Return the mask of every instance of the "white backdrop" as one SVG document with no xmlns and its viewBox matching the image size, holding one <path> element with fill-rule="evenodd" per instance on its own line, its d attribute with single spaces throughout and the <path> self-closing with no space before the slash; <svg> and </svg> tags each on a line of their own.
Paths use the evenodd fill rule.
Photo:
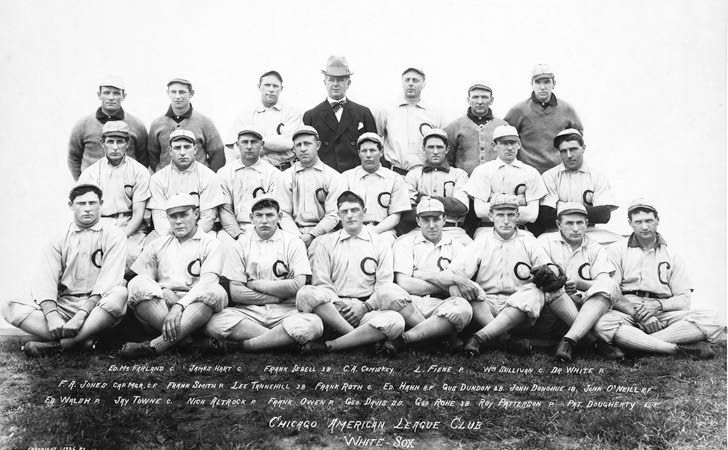
<svg viewBox="0 0 728 450">
<path fill-rule="evenodd" d="M 237 113 L 258 103 L 257 78 L 265 70 L 276 69 L 284 75 L 283 101 L 305 111 L 325 98 L 320 70 L 330 54 L 345 54 L 354 73 L 349 98 L 375 109 L 395 101 L 400 94 L 399 75 L 405 66 L 419 64 L 428 72 L 424 96 L 450 120 L 464 113 L 467 86 L 476 80 L 488 81 L 495 91 L 494 113 L 499 117 L 530 93 L 530 69 L 535 62 L 550 63 L 557 76 L 556 95 L 574 105 L 584 122 L 588 162 L 611 175 L 621 206 L 609 226 L 617 232 L 628 233 L 624 207 L 632 197 L 647 196 L 660 205 L 661 231 L 671 245 L 685 256 L 695 285 L 694 306 L 715 308 L 725 324 L 726 304 L 726 184 L 726 6 L 724 1 L 538 1 L 528 2 L 493 1 L 343 2 L 212 2 L 209 8 L 192 1 L 98 3 L 90 2 L 6 1 L 0 2 L 0 139 L 3 201 L 7 213 L 0 227 L 2 297 L 24 294 L 44 236 L 70 218 L 65 198 L 72 181 L 66 165 L 68 135 L 76 119 L 96 111 L 98 78 L 110 73 L 126 78 L 128 95 L 124 108 L 148 124 L 167 110 L 166 81 L 172 74 L 187 73 L 195 87 L 194 107 L 213 119 L 222 133 L 226 133 Z"/>
</svg>

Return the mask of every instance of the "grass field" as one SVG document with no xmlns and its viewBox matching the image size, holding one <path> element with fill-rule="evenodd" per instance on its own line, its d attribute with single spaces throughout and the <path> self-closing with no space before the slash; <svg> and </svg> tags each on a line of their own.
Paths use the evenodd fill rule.
<svg viewBox="0 0 728 450">
<path fill-rule="evenodd" d="M 127 364 L 107 351 L 92 355 L 68 355 L 29 360 L 19 350 L 18 342 L 0 342 L 0 448 L 58 447 L 117 448 L 328 448 L 357 447 L 566 449 L 599 448 L 726 448 L 726 346 L 718 347 L 719 357 L 709 361 L 642 356 L 614 364 L 583 354 L 573 364 L 558 365 L 548 353 L 519 357 L 495 351 L 473 360 L 414 352 L 389 360 L 359 353 L 304 358 L 295 354 L 204 356 L 193 354 L 171 354 L 155 359 Z"/>
</svg>

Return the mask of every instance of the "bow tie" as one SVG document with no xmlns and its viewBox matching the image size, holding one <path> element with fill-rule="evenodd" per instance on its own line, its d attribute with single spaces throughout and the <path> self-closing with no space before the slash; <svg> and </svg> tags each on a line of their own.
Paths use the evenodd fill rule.
<svg viewBox="0 0 728 450">
<path fill-rule="evenodd" d="M 423 166 L 422 173 L 427 173 L 435 171 L 440 171 L 445 173 L 449 173 L 450 170 L 449 167 L 443 167 L 427 166 Z"/>
<path fill-rule="evenodd" d="M 346 103 L 346 100 L 339 100 L 341 101 L 336 101 L 332 103 L 331 104 L 332 108 L 335 114 L 339 109 L 342 109 Z"/>
</svg>

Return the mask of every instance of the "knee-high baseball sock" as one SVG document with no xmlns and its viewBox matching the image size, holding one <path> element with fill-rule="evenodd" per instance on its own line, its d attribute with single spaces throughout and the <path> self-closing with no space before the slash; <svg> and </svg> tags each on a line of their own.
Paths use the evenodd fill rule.
<svg viewBox="0 0 728 450">
<path fill-rule="evenodd" d="M 507 332 L 520 323 L 527 319 L 527 314 L 524 312 L 512 306 L 506 306 L 490 323 L 476 333 L 474 333 L 486 342 L 494 340 L 499 336 Z"/>
<path fill-rule="evenodd" d="M 341 315 L 334 304 L 330 302 L 326 302 L 316 307 L 312 312 L 320 317 L 323 322 L 324 326 L 334 330 L 337 333 L 341 335 L 346 334 L 354 330 L 354 327 L 349 324 Z"/>
<path fill-rule="evenodd" d="M 408 343 L 421 341 L 437 337 L 444 336 L 451 334 L 455 331 L 455 326 L 450 321 L 443 317 L 436 316 L 432 316 L 425 320 L 403 334 L 403 339 Z"/>
<path fill-rule="evenodd" d="M 599 319 L 603 315 L 609 310 L 610 305 L 609 301 L 605 296 L 597 295 L 592 297 L 585 302 L 571 326 L 565 337 L 570 339 L 574 342 L 577 342 L 587 335 Z"/>
<path fill-rule="evenodd" d="M 162 353 L 178 343 L 183 342 L 185 338 L 197 329 L 203 326 L 209 319 L 213 313 L 211 308 L 203 303 L 197 302 L 191 304 L 183 311 L 180 323 L 180 331 L 179 335 L 175 341 L 165 341 L 161 335 L 151 341 L 150 345 L 156 349 L 157 353 Z"/>
<path fill-rule="evenodd" d="M 112 326 L 116 319 L 109 313 L 98 306 L 96 306 L 91 311 L 75 337 L 61 339 L 61 344 L 64 349 L 70 348 L 94 336 L 100 332 Z"/>
<path fill-rule="evenodd" d="M 334 340 L 326 342 L 326 345 L 332 350 L 343 350 L 382 341 L 386 339 L 387 336 L 382 332 L 374 327 L 366 323 L 359 326 L 351 332 Z"/>
<path fill-rule="evenodd" d="M 288 346 L 294 345 L 298 342 L 286 332 L 283 326 L 279 324 L 265 333 L 251 339 L 244 341 L 242 345 L 243 350 L 252 352 L 261 351 L 285 347 Z"/>
<path fill-rule="evenodd" d="M 556 316 L 570 326 L 574 323 L 579 313 L 579 311 L 573 301 L 568 295 L 564 293 L 547 305 Z"/>
<path fill-rule="evenodd" d="M 146 323 L 156 330 L 161 331 L 165 319 L 169 311 L 169 309 L 164 299 L 157 297 L 152 297 L 151 299 L 137 303 L 134 308 L 135 315 L 142 321 Z"/>
<path fill-rule="evenodd" d="M 619 327 L 613 337 L 613 342 L 620 347 L 642 351 L 669 354 L 675 354 L 677 351 L 677 345 L 663 341 L 645 333 L 637 328 L 624 324 Z"/>
<path fill-rule="evenodd" d="M 425 319 L 421 312 L 417 309 L 413 303 L 408 302 L 406 306 L 397 312 L 405 319 L 405 328 L 411 328 L 424 321 Z"/>
<path fill-rule="evenodd" d="M 684 320 L 675 323 L 655 333 L 651 334 L 652 337 L 667 342 L 677 344 L 684 344 L 693 343 L 705 340 L 705 337 L 698 327 L 692 323 Z"/>
<path fill-rule="evenodd" d="M 19 324 L 18 328 L 42 340 L 50 341 L 53 340 L 47 325 L 46 320 L 42 311 L 36 310 L 30 314 Z"/>
<path fill-rule="evenodd" d="M 489 303 L 484 301 L 474 301 L 470 303 L 473 313 L 472 321 L 483 328 L 495 319 L 491 311 Z"/>
<path fill-rule="evenodd" d="M 242 341 L 254 338 L 270 331 L 269 329 L 250 320 L 242 320 L 232 329 L 226 340 L 231 341 Z"/>
</svg>

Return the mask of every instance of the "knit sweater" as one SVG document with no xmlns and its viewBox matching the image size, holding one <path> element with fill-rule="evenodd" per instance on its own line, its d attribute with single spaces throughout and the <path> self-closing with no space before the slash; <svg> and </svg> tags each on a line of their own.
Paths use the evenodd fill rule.
<svg viewBox="0 0 728 450">
<path fill-rule="evenodd" d="M 447 157 L 450 164 L 455 167 L 465 170 L 469 176 L 478 165 L 493 160 L 497 156 L 492 147 L 494 129 L 498 126 L 507 124 L 505 120 L 495 117 L 483 125 L 477 125 L 466 114 L 452 122 L 445 127 L 450 147 Z"/>
<path fill-rule="evenodd" d="M 169 152 L 169 135 L 176 129 L 185 129 L 193 132 L 197 139 L 197 149 L 196 160 L 215 172 L 225 164 L 224 145 L 217 129 L 211 120 L 193 109 L 190 117 L 185 118 L 178 123 L 170 117 L 164 115 L 154 120 L 150 126 L 148 143 L 149 167 L 156 172 L 169 164 L 171 159 Z"/>
<path fill-rule="evenodd" d="M 511 108 L 504 118 L 507 123 L 515 127 L 518 131 L 522 147 L 518 154 L 518 159 L 535 168 L 541 173 L 561 163 L 560 152 L 553 147 L 553 138 L 560 132 L 568 128 L 575 128 L 583 132 L 582 123 L 572 106 L 561 99 L 557 99 L 557 105 L 544 108 L 540 105 L 535 103 L 529 98 Z"/>
<path fill-rule="evenodd" d="M 103 125 L 96 116 L 96 114 L 92 114 L 78 121 L 73 128 L 69 139 L 68 166 L 74 179 L 78 179 L 82 171 L 106 155 L 101 143 L 102 129 Z M 143 165 L 147 166 L 147 141 L 148 137 L 145 125 L 137 118 L 124 111 L 124 121 L 128 124 L 130 133 L 130 141 L 126 151 L 127 155 L 137 160 Z"/>
</svg>

